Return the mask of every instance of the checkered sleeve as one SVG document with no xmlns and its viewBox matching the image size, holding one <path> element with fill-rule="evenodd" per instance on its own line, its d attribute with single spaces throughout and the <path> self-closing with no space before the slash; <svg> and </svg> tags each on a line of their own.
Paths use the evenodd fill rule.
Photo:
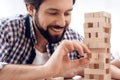
<svg viewBox="0 0 120 80">
<path fill-rule="evenodd" d="M 11 43 L 10 38 L 10 36 L 8 35 L 12 34 L 8 31 L 10 31 L 8 27 L 8 24 L 6 24 L 7 20 L 0 20 L 0 61 L 2 61 L 5 55 L 8 53 L 10 45 L 9 43 Z"/>
</svg>

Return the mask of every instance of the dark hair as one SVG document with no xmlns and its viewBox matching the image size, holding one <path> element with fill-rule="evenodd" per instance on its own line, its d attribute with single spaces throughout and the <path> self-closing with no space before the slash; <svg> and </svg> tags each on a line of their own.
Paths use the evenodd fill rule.
<svg viewBox="0 0 120 80">
<path fill-rule="evenodd" d="M 40 5 L 42 4 L 40 3 L 44 3 L 42 2 L 46 0 L 24 0 L 24 1 L 26 5 L 31 4 L 32 4 L 35 9 L 38 10 Z M 75 0 L 73 0 L 73 5 L 75 2 Z"/>
</svg>

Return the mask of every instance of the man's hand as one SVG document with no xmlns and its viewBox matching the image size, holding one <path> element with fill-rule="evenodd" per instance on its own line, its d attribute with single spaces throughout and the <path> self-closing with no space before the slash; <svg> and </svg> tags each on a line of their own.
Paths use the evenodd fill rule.
<svg viewBox="0 0 120 80">
<path fill-rule="evenodd" d="M 88 58 L 84 58 L 75 60 L 70 60 L 68 54 L 70 52 L 74 50 L 77 50 L 80 56 L 84 56 L 84 53 L 89 54 L 91 53 L 89 49 L 82 43 L 80 43 L 80 42 L 75 40 L 71 41 L 67 40 L 64 40 L 57 48 L 53 54 L 45 65 L 48 66 L 49 70 L 53 70 L 49 72 L 54 72 L 50 74 L 52 74 L 57 75 L 55 74 L 60 74 L 68 70 L 81 65 L 87 64 L 89 62 Z"/>
</svg>

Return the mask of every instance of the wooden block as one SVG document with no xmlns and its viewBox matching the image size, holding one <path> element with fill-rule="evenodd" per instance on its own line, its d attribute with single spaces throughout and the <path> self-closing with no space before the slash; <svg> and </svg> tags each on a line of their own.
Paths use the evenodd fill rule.
<svg viewBox="0 0 120 80">
<path fill-rule="evenodd" d="M 111 72 L 110 74 L 106 74 L 104 78 L 104 80 L 111 80 Z"/>
<path fill-rule="evenodd" d="M 91 50 L 92 53 L 99 53 L 110 54 L 110 49 L 108 48 L 91 48 L 87 47 Z M 88 45 L 87 44 L 87 46 L 88 46 Z"/>
<path fill-rule="evenodd" d="M 111 23 L 101 22 L 99 22 L 99 26 L 97 27 L 102 27 L 111 29 Z"/>
<path fill-rule="evenodd" d="M 88 22 L 90 23 L 84 23 L 84 29 L 90 28 L 94 28 L 94 23 L 92 22 Z"/>
<path fill-rule="evenodd" d="M 89 53 L 89 58 L 96 59 L 98 59 L 98 53 L 91 53 L 90 55 Z"/>
<path fill-rule="evenodd" d="M 85 41 L 87 37 L 88 39 L 90 34 L 88 33 L 84 33 L 85 37 Z"/>
<path fill-rule="evenodd" d="M 93 28 L 98 28 L 99 26 L 99 22 L 94 22 L 93 24 Z"/>
<path fill-rule="evenodd" d="M 90 63 L 88 64 L 95 64 L 99 63 L 100 64 L 105 63 L 103 64 L 108 64 L 110 63 L 106 63 L 105 60 L 94 59 L 90 59 Z"/>
<path fill-rule="evenodd" d="M 106 38 L 110 39 L 110 34 L 111 33 L 107 32 L 107 30 L 103 32 L 101 33 L 102 32 L 98 32 L 98 38 Z"/>
<path fill-rule="evenodd" d="M 98 53 L 99 59 L 99 60 L 108 59 L 110 59 L 111 54 L 109 53 L 100 53 L 99 55 Z M 108 63 L 108 61 L 104 61 L 107 63 Z M 109 60 L 109 62 L 110 62 L 110 61 Z"/>
<path fill-rule="evenodd" d="M 85 18 L 93 17 L 95 15 L 92 13 L 85 13 L 84 15 L 84 19 Z"/>
<path fill-rule="evenodd" d="M 111 18 L 111 14 L 103 11 L 99 12 L 94 12 L 93 15 L 94 13 L 94 17 L 106 17 Z"/>
<path fill-rule="evenodd" d="M 99 77 L 100 76 L 95 74 L 94 77 L 95 80 L 100 80 Z M 103 79 L 102 78 L 102 80 L 103 80 Z"/>
<path fill-rule="evenodd" d="M 84 29 L 84 32 L 87 33 L 91 33 L 92 32 L 97 33 L 95 32 L 101 33 L 99 32 L 103 33 L 104 33 L 104 32 L 103 28 L 88 28 Z"/>
<path fill-rule="evenodd" d="M 91 57 L 89 64 L 94 64 L 99 63 L 99 60 L 97 59 L 92 59 Z"/>
<path fill-rule="evenodd" d="M 91 52 L 95 54 L 96 53 L 105 53 L 106 51 L 106 49 L 102 48 L 88 48 L 92 51 Z"/>
<path fill-rule="evenodd" d="M 104 69 L 94 69 L 96 68 L 92 69 L 86 68 L 84 74 L 95 75 L 102 75 L 111 74 L 110 68 Z M 98 66 L 98 68 L 99 68 L 99 67 Z"/>
<path fill-rule="evenodd" d="M 94 65 L 94 69 L 99 69 L 99 63 L 95 64 Z"/>
<path fill-rule="evenodd" d="M 85 68 L 85 72 L 83 73 L 88 74 L 93 74 L 100 75 L 104 75 L 102 74 L 106 75 L 106 70 L 94 69 Z"/>
<path fill-rule="evenodd" d="M 101 43 L 110 44 L 110 39 L 108 38 L 85 38 L 84 41 L 84 43 L 89 44 L 95 43 L 93 44 L 97 43 Z"/>
<path fill-rule="evenodd" d="M 91 69 L 94 69 L 94 64 L 89 64 L 87 67 Z"/>
<path fill-rule="evenodd" d="M 94 75 L 89 74 L 85 74 L 84 76 L 84 80 L 95 80 L 94 77 Z"/>
<path fill-rule="evenodd" d="M 102 43 L 93 43 L 92 44 L 88 44 L 86 45 L 90 48 L 110 48 L 110 44 Z"/>
<path fill-rule="evenodd" d="M 95 43 L 99 43 L 97 42 L 101 43 L 105 43 L 105 39 L 103 38 L 85 38 L 84 43 L 92 43 L 90 44 Z"/>
<path fill-rule="evenodd" d="M 106 69 L 110 68 L 110 64 L 103 63 L 99 63 L 99 69 Z"/>
<path fill-rule="evenodd" d="M 91 59 L 89 58 L 92 58 L 92 54 L 88 54 L 87 57 L 87 58 Z"/>
<path fill-rule="evenodd" d="M 106 22 L 106 18 L 105 20 L 106 17 L 92 17 L 88 18 L 85 18 L 85 22 L 87 23 L 91 23 L 94 22 L 92 23 L 97 22 Z"/>
<path fill-rule="evenodd" d="M 89 74 L 84 74 L 84 79 L 89 79 Z"/>
</svg>

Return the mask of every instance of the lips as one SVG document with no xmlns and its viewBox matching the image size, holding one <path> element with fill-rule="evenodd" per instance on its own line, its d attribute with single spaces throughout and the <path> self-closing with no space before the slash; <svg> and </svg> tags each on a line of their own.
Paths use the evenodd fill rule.
<svg viewBox="0 0 120 80">
<path fill-rule="evenodd" d="M 50 28 L 52 29 L 50 30 L 53 30 L 55 32 L 63 32 L 64 28 L 65 27 L 54 26 Z"/>
</svg>

